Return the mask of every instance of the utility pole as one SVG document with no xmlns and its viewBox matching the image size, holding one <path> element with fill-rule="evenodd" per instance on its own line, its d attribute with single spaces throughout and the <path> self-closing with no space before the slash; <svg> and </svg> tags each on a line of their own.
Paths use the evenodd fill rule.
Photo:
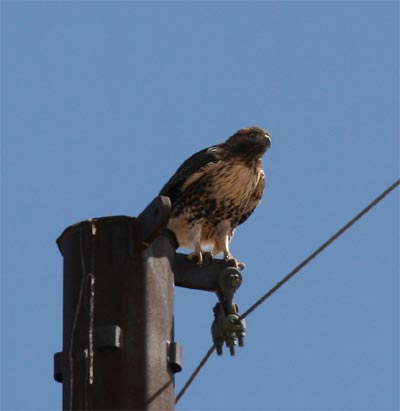
<svg viewBox="0 0 400 411">
<path fill-rule="evenodd" d="M 186 260 L 186 256 L 174 252 L 178 246 L 173 235 L 164 229 L 169 221 L 170 203 L 168 197 L 157 197 L 137 218 L 122 216 L 95 218 L 68 227 L 56 241 L 64 258 L 63 305 L 63 351 L 54 355 L 54 379 L 63 384 L 63 410 L 175 410 L 174 374 L 182 369 L 181 346 L 174 341 L 174 285 L 218 293 L 219 301 L 214 309 L 215 316 L 212 331 L 218 354 L 222 354 L 222 344 L 227 344 L 233 356 L 236 341 L 243 346 L 244 320 L 240 321 L 233 295 L 241 282 L 241 271 L 220 260 L 213 260 L 211 264 L 196 268 Z"/>
</svg>

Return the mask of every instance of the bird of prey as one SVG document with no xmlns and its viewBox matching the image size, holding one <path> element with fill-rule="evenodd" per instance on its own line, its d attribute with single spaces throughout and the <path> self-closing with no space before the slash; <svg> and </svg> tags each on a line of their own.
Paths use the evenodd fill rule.
<svg viewBox="0 0 400 411">
<path fill-rule="evenodd" d="M 262 157 L 271 145 L 271 136 L 269 132 L 257 127 L 249 127 L 240 129 L 223 143 L 199 151 L 186 160 L 161 190 L 160 195 L 170 197 L 172 207 L 170 218 L 167 228 L 174 233 L 180 246 L 192 250 L 187 259 L 201 265 L 204 257 L 207 253 L 203 247 L 211 247 L 211 257 L 222 252 L 225 260 L 242 269 L 245 265 L 237 261 L 230 253 L 229 246 L 236 227 L 247 220 L 259 203 L 265 186 L 265 174 L 262 167 Z"/>
</svg>

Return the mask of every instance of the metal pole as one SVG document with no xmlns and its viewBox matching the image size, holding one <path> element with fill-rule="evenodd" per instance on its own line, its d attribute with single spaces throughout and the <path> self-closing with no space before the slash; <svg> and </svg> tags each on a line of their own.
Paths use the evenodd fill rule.
<svg viewBox="0 0 400 411">
<path fill-rule="evenodd" d="M 173 373 L 181 370 L 179 346 L 173 342 L 173 297 L 174 277 L 171 269 L 175 250 L 173 243 L 165 236 L 159 235 L 160 231 L 167 224 L 170 206 L 167 198 L 157 197 L 138 218 L 122 217 L 107 217 L 89 220 L 67 228 L 58 240 L 64 263 L 63 352 L 55 355 L 55 379 L 63 383 L 63 410 L 174 410 L 174 380 Z"/>
</svg>

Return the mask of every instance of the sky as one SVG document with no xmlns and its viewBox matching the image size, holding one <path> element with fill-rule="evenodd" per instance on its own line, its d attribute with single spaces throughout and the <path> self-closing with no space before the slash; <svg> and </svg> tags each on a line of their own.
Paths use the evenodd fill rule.
<svg viewBox="0 0 400 411">
<path fill-rule="evenodd" d="M 272 147 L 263 159 L 268 181 L 261 205 L 244 225 L 239 227 L 232 242 L 232 253 L 246 264 L 243 283 L 235 298 L 242 312 L 331 235 L 399 177 L 399 3 L 395 1 L 190 1 L 186 2 L 86 1 L 1 1 L 1 228 L 2 240 L 1 315 L 1 409 L 6 410 L 61 410 L 61 385 L 53 381 L 53 354 L 62 350 L 62 258 L 54 241 L 67 226 L 88 218 L 115 215 L 136 216 L 149 204 L 182 161 L 194 152 L 225 140 L 241 127 L 259 125 L 272 133 Z M 213 355 L 177 406 L 177 410 L 399 410 L 399 194 L 396 190 L 247 318 L 245 347 L 237 349 L 236 357 Z M 210 329 L 216 297 L 211 293 L 176 288 L 175 299 L 175 338 L 183 347 L 183 372 L 175 376 L 177 393 L 212 343 Z"/>
</svg>

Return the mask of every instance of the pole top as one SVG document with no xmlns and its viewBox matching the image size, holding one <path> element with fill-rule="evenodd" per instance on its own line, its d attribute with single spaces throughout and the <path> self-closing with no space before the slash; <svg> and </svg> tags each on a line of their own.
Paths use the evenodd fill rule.
<svg viewBox="0 0 400 411">
<path fill-rule="evenodd" d="M 56 241 L 60 251 L 63 255 L 62 246 L 63 241 L 69 236 L 86 229 L 92 230 L 92 235 L 96 235 L 97 229 L 103 225 L 110 224 L 123 223 L 133 227 L 135 232 L 134 246 L 141 250 L 147 248 L 160 232 L 168 223 L 171 207 L 170 198 L 163 196 L 158 196 L 146 207 L 138 217 L 124 216 L 125 215 L 99 217 L 91 218 L 77 223 L 67 227 L 57 239 Z"/>
</svg>

